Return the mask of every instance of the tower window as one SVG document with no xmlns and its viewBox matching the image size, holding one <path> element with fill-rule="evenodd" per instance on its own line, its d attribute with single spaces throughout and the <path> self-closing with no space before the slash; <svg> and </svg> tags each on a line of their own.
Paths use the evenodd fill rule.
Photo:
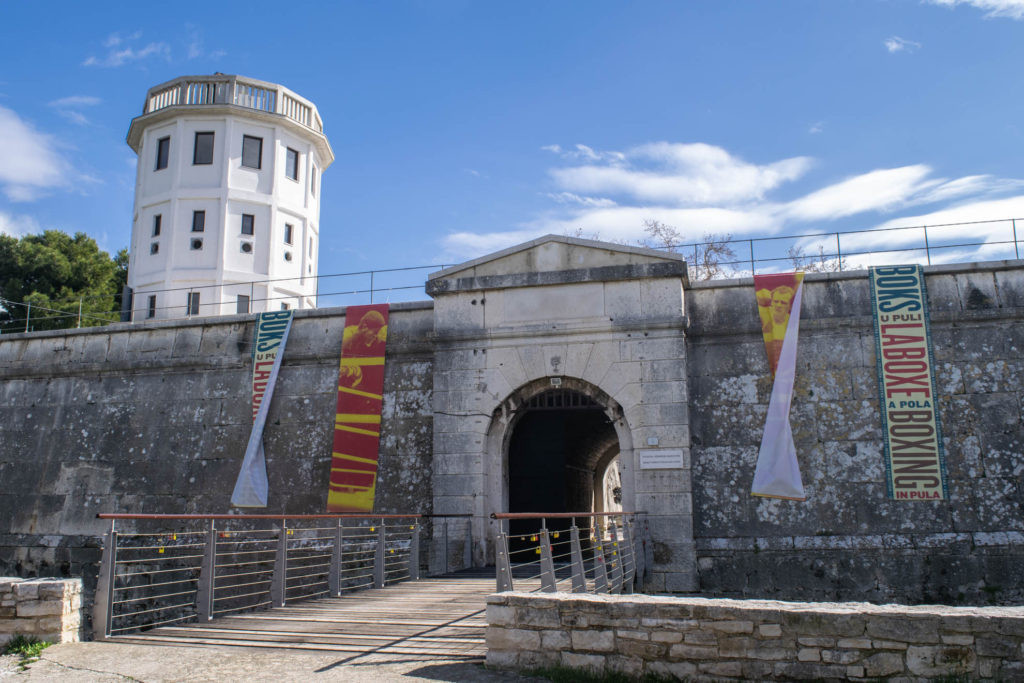
<svg viewBox="0 0 1024 683">
<path fill-rule="evenodd" d="M 199 315 L 200 299 L 200 292 L 189 292 L 187 296 L 187 315 Z"/>
<path fill-rule="evenodd" d="M 192 228 L 192 232 L 204 232 L 205 228 L 205 210 L 193 211 Z"/>
<path fill-rule="evenodd" d="M 288 310 L 290 309 L 290 305 L 288 303 L 282 302 L 281 305 L 281 310 L 283 311 Z"/>
<path fill-rule="evenodd" d="M 259 137 L 244 135 L 242 149 L 242 166 L 257 169 L 261 168 L 262 149 L 263 139 Z"/>
<path fill-rule="evenodd" d="M 287 177 L 293 180 L 298 180 L 299 166 L 299 153 L 295 150 L 287 147 L 285 171 Z"/>
<path fill-rule="evenodd" d="M 193 165 L 208 165 L 213 163 L 214 141 L 214 132 L 196 132 L 195 136 Z"/>
<path fill-rule="evenodd" d="M 159 237 L 161 233 L 162 221 L 162 214 L 155 214 L 153 222 L 152 237 Z"/>
<path fill-rule="evenodd" d="M 249 295 L 238 295 L 237 298 L 236 309 L 236 313 L 242 314 L 245 313 L 249 313 L 250 299 Z"/>
<path fill-rule="evenodd" d="M 242 214 L 241 219 L 241 235 L 254 235 L 254 216 L 251 214 Z"/>
<path fill-rule="evenodd" d="M 294 225 L 286 223 L 284 227 L 284 240 L 285 244 L 292 245 L 293 243 L 293 239 Z"/>
<path fill-rule="evenodd" d="M 156 314 L 157 296 L 155 295 L 150 295 L 148 298 L 148 305 L 147 318 L 154 318 Z"/>
<path fill-rule="evenodd" d="M 169 153 L 170 137 L 168 136 L 159 139 L 157 142 L 157 149 L 155 170 L 161 170 L 168 167 L 169 157 Z"/>
<path fill-rule="evenodd" d="M 240 246 L 240 252 L 247 254 L 251 254 L 253 251 L 253 247 L 252 243 L 247 241 L 243 241 Z"/>
<path fill-rule="evenodd" d="M 317 170 L 316 165 L 312 167 L 310 182 L 311 180 L 311 194 L 316 197 L 317 187 Z"/>
<path fill-rule="evenodd" d="M 292 261 L 292 254 L 290 251 L 286 251 L 285 253 L 284 251 L 284 260 L 290 262 Z"/>
<path fill-rule="evenodd" d="M 159 243 L 157 242 L 152 242 L 150 248 L 150 254 L 153 255 L 157 254 L 159 251 Z"/>
<path fill-rule="evenodd" d="M 310 237 L 309 244 L 309 257 L 311 258 L 313 257 L 314 243 L 313 239 L 314 238 Z"/>
<path fill-rule="evenodd" d="M 201 250 L 203 246 L 203 239 L 191 239 L 191 250 Z"/>
</svg>

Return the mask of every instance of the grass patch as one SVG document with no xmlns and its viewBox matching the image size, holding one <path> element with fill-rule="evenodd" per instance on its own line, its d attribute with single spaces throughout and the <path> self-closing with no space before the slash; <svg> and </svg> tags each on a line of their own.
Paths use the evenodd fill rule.
<svg viewBox="0 0 1024 683">
<path fill-rule="evenodd" d="M 40 640 L 34 636 L 27 636 L 20 634 L 15 634 L 4 646 L 0 654 L 7 655 L 16 655 L 20 656 L 19 666 L 23 671 L 27 665 L 38 660 L 41 652 L 52 644 L 48 642 Z"/>
<path fill-rule="evenodd" d="M 561 666 L 553 666 L 526 670 L 521 672 L 524 675 L 547 679 L 553 683 L 677 683 L 679 679 L 648 673 L 639 678 L 635 678 L 623 673 L 613 672 L 598 673 Z"/>
</svg>

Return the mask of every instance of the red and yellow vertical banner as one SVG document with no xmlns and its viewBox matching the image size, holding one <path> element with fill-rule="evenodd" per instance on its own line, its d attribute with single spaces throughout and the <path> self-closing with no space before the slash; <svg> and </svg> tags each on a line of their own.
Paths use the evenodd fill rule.
<svg viewBox="0 0 1024 683">
<path fill-rule="evenodd" d="M 754 285 L 773 385 L 751 491 L 752 495 L 793 500 L 805 500 L 806 496 L 802 484 L 789 417 L 794 384 L 802 291 L 803 273 L 755 275 Z"/>
<path fill-rule="evenodd" d="M 369 512 L 373 510 L 378 464 L 385 358 L 389 308 L 386 304 L 347 307 L 339 371 L 337 405 L 327 509 L 331 512 Z"/>
</svg>

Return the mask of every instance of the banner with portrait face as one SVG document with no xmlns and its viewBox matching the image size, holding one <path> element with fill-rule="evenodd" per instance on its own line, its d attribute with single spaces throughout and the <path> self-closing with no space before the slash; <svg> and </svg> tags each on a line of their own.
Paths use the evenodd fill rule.
<svg viewBox="0 0 1024 683">
<path fill-rule="evenodd" d="M 751 492 L 756 496 L 800 500 L 805 499 L 789 418 L 795 374 L 803 273 L 755 275 L 754 282 L 758 308 L 773 384 L 762 442 L 759 451 Z"/>
<path fill-rule="evenodd" d="M 338 380 L 338 392 L 327 508 L 330 512 L 373 512 L 377 475 L 389 306 L 384 304 L 347 307 Z"/>
</svg>

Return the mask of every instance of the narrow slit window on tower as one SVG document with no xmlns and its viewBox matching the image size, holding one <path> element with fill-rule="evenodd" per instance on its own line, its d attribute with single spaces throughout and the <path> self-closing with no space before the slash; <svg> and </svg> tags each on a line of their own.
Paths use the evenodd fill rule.
<svg viewBox="0 0 1024 683">
<path fill-rule="evenodd" d="M 187 300 L 187 315 L 199 315 L 200 299 L 200 292 L 189 292 Z"/>
<path fill-rule="evenodd" d="M 287 177 L 297 181 L 299 176 L 299 153 L 295 150 L 287 147 L 285 171 Z"/>
<path fill-rule="evenodd" d="M 213 163 L 214 145 L 214 132 L 196 132 L 195 135 L 193 165 L 208 165 Z"/>
<path fill-rule="evenodd" d="M 244 135 L 242 149 L 242 166 L 257 169 L 261 168 L 262 151 L 263 139 L 259 137 Z"/>
<path fill-rule="evenodd" d="M 162 214 L 155 214 L 153 222 L 152 237 L 159 237 L 161 233 L 162 221 Z"/>
<path fill-rule="evenodd" d="M 317 168 L 314 164 L 311 171 L 311 176 L 310 180 L 311 184 L 311 194 L 316 197 L 317 187 L 317 177 L 318 173 Z"/>
<path fill-rule="evenodd" d="M 204 232 L 205 228 L 205 210 L 197 210 L 193 211 L 192 228 L 192 232 Z"/>
<path fill-rule="evenodd" d="M 281 309 L 282 311 L 289 310 L 291 305 L 285 302 L 281 302 Z"/>
<path fill-rule="evenodd" d="M 254 235 L 254 216 L 251 214 L 242 214 L 241 219 L 241 234 L 250 236 Z"/>
<path fill-rule="evenodd" d="M 157 149 L 155 170 L 161 170 L 168 167 L 169 159 L 170 136 L 166 136 L 157 140 Z"/>
<path fill-rule="evenodd" d="M 157 254 L 159 251 L 159 243 L 157 242 L 152 242 L 151 245 L 150 250 L 150 254 L 153 255 Z"/>
<path fill-rule="evenodd" d="M 240 314 L 249 313 L 250 299 L 249 295 L 237 295 L 236 313 Z"/>
<path fill-rule="evenodd" d="M 284 226 L 284 243 L 289 245 L 293 245 L 293 237 L 294 227 L 292 224 L 286 223 Z"/>
<path fill-rule="evenodd" d="M 156 314 L 157 300 L 157 295 L 150 295 L 148 298 L 148 305 L 147 318 L 154 318 Z"/>
</svg>

